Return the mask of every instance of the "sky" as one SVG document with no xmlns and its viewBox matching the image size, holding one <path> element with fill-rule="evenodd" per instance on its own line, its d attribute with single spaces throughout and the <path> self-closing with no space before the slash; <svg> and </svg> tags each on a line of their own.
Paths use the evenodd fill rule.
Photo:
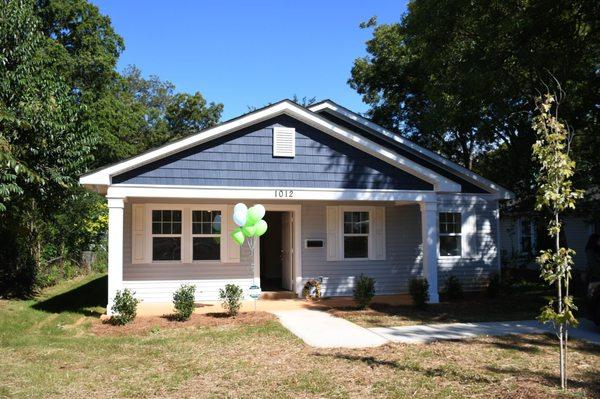
<svg viewBox="0 0 600 399">
<path fill-rule="evenodd" d="M 354 59 L 366 55 L 365 43 L 372 35 L 371 29 L 360 29 L 359 24 L 376 15 L 379 23 L 397 22 L 406 8 L 405 0 L 344 0 L 298 1 L 278 0 L 228 1 L 224 0 L 196 1 L 148 1 L 93 0 L 102 13 L 109 16 L 116 31 L 124 38 L 125 46 L 117 67 L 120 72 L 129 64 L 137 65 L 145 76 L 156 75 L 175 84 L 177 91 L 192 93 L 198 91 L 210 102 L 224 103 L 223 121 L 247 112 L 249 106 L 259 107 L 294 95 L 330 99 L 355 111 L 363 112 L 368 109 L 356 92 L 347 85 Z"/>
</svg>

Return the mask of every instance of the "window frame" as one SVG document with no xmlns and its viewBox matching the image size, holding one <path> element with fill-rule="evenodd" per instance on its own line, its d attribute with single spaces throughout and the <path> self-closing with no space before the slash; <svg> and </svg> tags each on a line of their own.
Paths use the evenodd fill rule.
<svg viewBox="0 0 600 399">
<path fill-rule="evenodd" d="M 464 239 L 463 225 L 465 217 L 464 212 L 457 210 L 448 209 L 450 210 L 442 210 L 438 211 L 438 218 L 437 222 L 438 234 L 438 257 L 446 259 L 459 259 L 463 257 L 464 245 L 463 241 Z M 459 223 L 460 233 L 442 233 L 440 226 L 441 222 L 441 214 L 456 214 L 460 215 L 460 221 Z M 441 248 L 441 237 L 444 236 L 459 237 L 458 241 L 460 248 L 458 255 L 442 255 Z"/>
<path fill-rule="evenodd" d="M 185 240 L 184 235 L 185 224 L 184 220 L 185 216 L 184 208 L 171 205 L 158 207 L 154 206 L 148 207 L 148 242 L 149 258 L 151 263 L 183 263 L 184 245 Z M 179 234 L 153 234 L 153 220 L 152 215 L 154 211 L 177 211 L 181 212 L 181 230 Z M 176 238 L 177 236 L 180 240 L 180 260 L 156 260 L 153 258 L 154 238 Z"/>
<path fill-rule="evenodd" d="M 340 247 L 341 253 L 341 260 L 346 261 L 359 261 L 370 260 L 372 252 L 373 218 L 373 208 L 371 207 L 350 206 L 346 207 L 342 206 L 340 209 L 340 239 L 341 243 Z M 368 233 L 350 233 L 346 234 L 344 231 L 344 218 L 346 212 L 364 212 L 368 214 Z M 347 258 L 345 255 L 345 236 L 353 237 L 352 236 L 367 236 L 367 257 Z"/>
<path fill-rule="evenodd" d="M 518 246 L 519 254 L 524 255 L 534 255 L 536 252 L 537 236 L 536 232 L 535 221 L 532 219 L 524 217 L 519 217 L 517 221 L 518 240 L 517 244 Z M 523 236 L 529 237 L 530 245 L 530 251 L 526 251 L 523 247 Z M 527 223 L 528 230 L 527 234 L 524 234 L 523 227 L 523 221 Z"/>
<path fill-rule="evenodd" d="M 189 214 L 189 251 L 189 257 L 190 263 L 221 263 L 223 258 L 223 229 L 225 225 L 224 220 L 226 210 L 226 206 L 216 205 L 203 205 L 201 206 L 196 206 L 190 207 Z M 221 218 L 221 233 L 217 234 L 193 234 L 193 211 L 204 211 L 213 212 L 217 211 L 220 212 Z M 220 237 L 219 246 L 219 259 L 215 259 L 193 260 L 193 239 L 196 237 Z"/>
</svg>

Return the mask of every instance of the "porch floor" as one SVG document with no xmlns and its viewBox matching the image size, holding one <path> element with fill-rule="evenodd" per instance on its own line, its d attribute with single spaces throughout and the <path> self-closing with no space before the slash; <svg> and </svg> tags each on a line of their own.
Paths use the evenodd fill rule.
<svg viewBox="0 0 600 399">
<path fill-rule="evenodd" d="M 308 309 L 319 309 L 326 310 L 330 308 L 334 308 L 354 307 L 354 302 L 352 297 L 329 297 L 316 301 L 308 301 L 300 298 L 288 299 L 261 299 L 256 302 L 256 310 L 272 313 L 280 311 Z M 137 315 L 142 317 L 147 316 L 158 316 L 173 313 L 173 307 L 172 303 L 155 303 L 143 302 L 138 305 Z M 407 304 L 411 303 L 411 297 L 407 294 L 401 294 L 397 295 L 386 295 L 376 296 L 371 303 L 396 305 L 401 304 Z M 219 301 L 203 301 L 197 303 L 194 312 L 199 314 L 214 313 L 219 313 L 224 311 Z M 243 300 L 242 305 L 241 312 L 245 312 L 254 311 L 255 304 L 253 300 Z"/>
</svg>

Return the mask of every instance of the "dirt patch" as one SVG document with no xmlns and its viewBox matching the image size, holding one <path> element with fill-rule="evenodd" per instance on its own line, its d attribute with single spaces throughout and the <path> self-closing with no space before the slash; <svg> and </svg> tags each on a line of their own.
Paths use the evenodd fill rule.
<svg viewBox="0 0 600 399">
<path fill-rule="evenodd" d="M 274 316 L 265 312 L 244 312 L 235 317 L 230 317 L 224 313 L 193 314 L 189 320 L 185 321 L 177 321 L 170 315 L 137 317 L 133 322 L 123 326 L 116 326 L 109 323 L 101 321 L 97 319 L 92 323 L 91 332 L 97 335 L 106 336 L 144 335 L 153 330 L 157 329 L 161 330 L 170 329 L 195 328 L 202 327 L 216 327 L 240 325 L 259 325 L 272 320 L 276 320 Z"/>
</svg>

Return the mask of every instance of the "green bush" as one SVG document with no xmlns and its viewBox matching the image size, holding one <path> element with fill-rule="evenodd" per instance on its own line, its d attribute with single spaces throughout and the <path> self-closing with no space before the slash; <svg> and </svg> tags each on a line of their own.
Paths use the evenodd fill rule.
<svg viewBox="0 0 600 399">
<path fill-rule="evenodd" d="M 194 308 L 195 295 L 196 287 L 193 285 L 181 285 L 181 287 L 174 293 L 173 298 L 173 302 L 175 310 L 175 319 L 182 321 L 188 320 L 193 312 Z"/>
<path fill-rule="evenodd" d="M 370 303 L 375 294 L 375 280 L 368 276 L 362 274 L 357 278 L 356 285 L 354 291 L 354 299 L 359 309 L 363 309 L 367 307 Z"/>
<path fill-rule="evenodd" d="M 131 292 L 128 288 L 122 291 L 118 290 L 115 295 L 114 302 L 111 308 L 113 315 L 110 320 L 112 324 L 119 325 L 123 325 L 132 321 L 136 316 L 137 306 L 141 301 L 134 297 L 135 292 Z"/>
<path fill-rule="evenodd" d="M 444 289 L 444 293 L 447 299 L 451 301 L 461 299 L 463 296 L 463 290 L 462 285 L 459 279 L 455 276 L 450 276 L 446 281 Z"/>
<path fill-rule="evenodd" d="M 423 278 L 415 278 L 410 281 L 409 286 L 409 292 L 412 298 L 413 303 L 416 307 L 421 308 L 425 308 L 429 300 L 429 285 L 427 279 Z"/>
<path fill-rule="evenodd" d="M 237 285 L 233 284 L 227 284 L 224 289 L 219 289 L 219 297 L 221 300 L 223 308 L 227 310 L 228 314 L 233 317 L 237 315 L 242 304 L 243 292 L 242 288 Z"/>
<path fill-rule="evenodd" d="M 502 288 L 501 285 L 501 281 L 500 274 L 496 272 L 492 272 L 489 277 L 488 282 L 486 289 L 487 293 L 490 298 L 496 298 L 500 293 Z"/>
</svg>

